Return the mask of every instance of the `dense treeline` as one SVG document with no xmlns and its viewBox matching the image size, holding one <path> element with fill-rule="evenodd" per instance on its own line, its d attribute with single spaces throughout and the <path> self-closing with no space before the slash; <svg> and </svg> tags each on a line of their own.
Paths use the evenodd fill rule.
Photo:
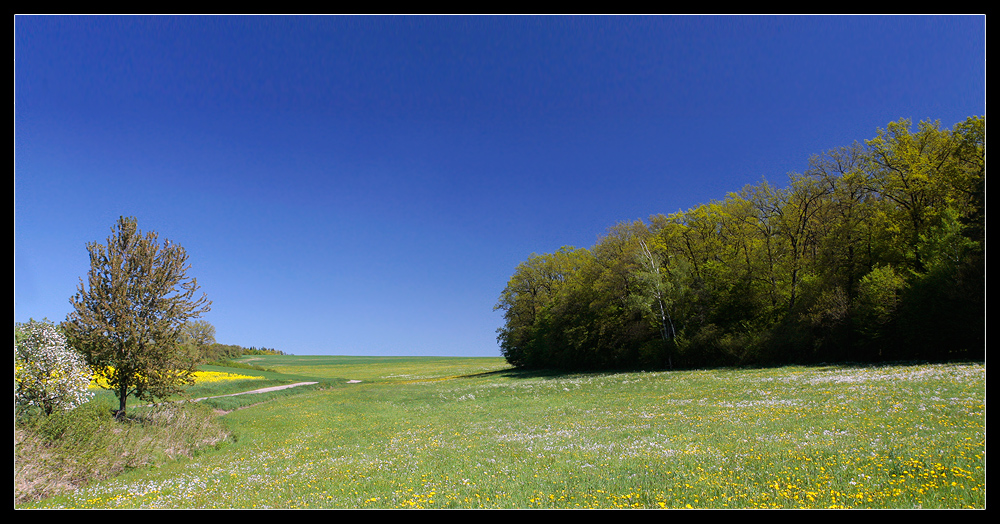
<svg viewBox="0 0 1000 524">
<path fill-rule="evenodd" d="M 205 351 L 203 358 L 209 361 L 221 361 L 240 357 L 246 355 L 285 355 L 284 351 L 263 347 L 259 348 L 253 347 L 244 347 L 237 345 L 231 345 L 216 343 L 212 343 Z"/>
<path fill-rule="evenodd" d="M 248 348 L 243 346 L 217 343 L 215 339 L 215 328 L 208 322 L 202 320 L 188 321 L 182 328 L 178 342 L 182 353 L 196 362 L 204 363 L 225 361 L 247 355 L 286 355 L 282 351 L 265 347 L 257 348 L 252 346 Z"/>
<path fill-rule="evenodd" d="M 985 339 L 985 117 L 970 117 L 947 131 L 937 123 L 921 122 L 914 131 L 907 119 L 891 123 L 873 139 L 814 156 L 803 174 L 792 174 L 785 188 L 764 181 L 690 210 L 611 227 L 592 249 L 563 248 L 552 254 L 532 255 L 518 266 L 496 304 L 506 320 L 497 337 L 504 356 L 514 366 L 583 369 L 688 367 L 914 359 L 983 358 Z"/>
</svg>

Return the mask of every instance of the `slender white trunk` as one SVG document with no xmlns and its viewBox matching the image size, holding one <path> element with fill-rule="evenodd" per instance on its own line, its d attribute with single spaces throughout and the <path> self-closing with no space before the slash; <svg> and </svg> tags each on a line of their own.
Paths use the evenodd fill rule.
<svg viewBox="0 0 1000 524">
<path fill-rule="evenodd" d="M 644 256 L 649 266 L 650 271 L 654 273 L 656 277 L 655 281 L 654 296 L 656 299 L 660 310 L 661 330 L 661 335 L 664 340 L 673 339 L 676 335 L 673 323 L 663 299 L 662 285 L 658 263 L 656 261 L 644 240 L 640 240 L 640 245 Z M 669 327 L 669 337 L 668 334 L 668 325 Z"/>
</svg>

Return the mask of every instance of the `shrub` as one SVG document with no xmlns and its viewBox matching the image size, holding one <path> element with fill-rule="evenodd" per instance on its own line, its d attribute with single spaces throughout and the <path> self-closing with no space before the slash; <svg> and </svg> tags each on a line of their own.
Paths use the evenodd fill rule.
<svg viewBox="0 0 1000 524">
<path fill-rule="evenodd" d="M 182 457 L 194 456 L 203 450 L 217 448 L 236 438 L 230 435 L 209 406 L 198 403 L 182 403 L 137 408 L 128 417 L 115 419 L 112 413 L 118 402 L 106 396 L 98 396 L 76 409 L 58 411 L 49 416 L 20 417 L 15 424 L 15 506 L 71 491 L 95 482 L 111 478 L 127 470 L 155 466 Z"/>
<path fill-rule="evenodd" d="M 56 410 L 71 409 L 89 400 L 93 394 L 87 390 L 92 378 L 92 372 L 81 355 L 67 344 L 66 339 L 57 326 L 48 321 L 30 320 L 26 323 L 15 324 L 15 405 L 20 408 L 35 407 L 50 415 Z"/>
</svg>

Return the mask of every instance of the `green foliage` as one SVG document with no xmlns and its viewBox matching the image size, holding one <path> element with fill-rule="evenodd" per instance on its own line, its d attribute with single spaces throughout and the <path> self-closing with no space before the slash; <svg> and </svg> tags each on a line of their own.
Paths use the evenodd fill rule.
<svg viewBox="0 0 1000 524">
<path fill-rule="evenodd" d="M 103 386 L 115 392 L 121 413 L 125 412 L 127 399 L 130 395 L 150 401 L 176 393 L 182 385 L 189 384 L 196 360 L 180 346 L 186 323 L 210 309 L 211 302 L 204 297 L 196 298 L 197 280 L 187 277 L 188 256 L 182 247 L 167 240 L 161 246 L 154 232 L 142 235 L 134 218 L 121 217 L 104 245 L 90 242 L 87 247 L 90 257 L 90 267 L 86 285 L 82 280 L 77 293 L 71 300 L 73 309 L 63 326 L 68 338 L 86 357 L 87 361 L 103 379 Z"/>
<path fill-rule="evenodd" d="M 284 355 L 286 354 L 282 351 L 271 348 L 262 347 L 258 348 L 252 346 L 249 348 L 243 348 L 242 353 L 244 355 Z"/>
<path fill-rule="evenodd" d="M 179 457 L 189 457 L 206 448 L 214 448 L 229 441 L 230 434 L 215 417 L 210 408 L 192 404 L 176 404 L 140 409 L 125 419 L 116 420 L 112 415 L 113 399 L 95 399 L 71 411 L 59 411 L 48 417 L 21 417 L 15 425 L 15 504 L 21 504 L 65 492 L 113 477 L 125 471 L 167 463 Z"/>
<path fill-rule="evenodd" d="M 40 321 L 30 320 L 26 323 L 15 323 L 15 357 L 14 361 L 15 405 L 20 409 L 34 407 L 49 415 L 58 410 L 72 409 L 88 400 L 93 395 L 87 391 L 93 373 L 80 353 L 68 345 L 65 337 L 56 325 L 46 320 Z"/>
<path fill-rule="evenodd" d="M 591 252 L 567 246 L 552 254 L 534 255 L 518 266 L 494 309 L 504 311 L 506 325 L 498 330 L 498 340 L 503 354 L 511 364 L 532 366 L 544 349 L 545 342 L 540 335 L 552 329 L 544 326 L 545 319 L 550 318 L 552 309 L 558 310 L 567 304 L 561 300 L 561 294 L 572 293 L 573 283 L 568 281 L 569 277 L 580 272 L 582 267 L 592 260 Z"/>
<path fill-rule="evenodd" d="M 230 360 L 210 360 L 203 363 L 208 366 L 225 367 L 244 369 L 249 369 L 263 371 L 273 371 L 272 369 L 257 365 L 248 363 Z"/>
<path fill-rule="evenodd" d="M 892 123 L 863 145 L 857 143 L 812 157 L 804 174 L 790 174 L 787 188 L 764 181 L 687 211 L 614 226 L 592 247 L 578 264 L 559 264 L 571 251 L 532 256 L 516 270 L 495 309 L 504 310 L 506 325 L 499 330 L 501 347 L 509 363 L 519 367 L 598 368 L 736 365 L 854 360 L 978 358 L 984 348 L 985 118 L 972 116 L 949 132 L 937 123 L 921 122 L 914 131 L 907 119 Z"/>
<path fill-rule="evenodd" d="M 211 358 L 211 347 L 216 344 L 215 337 L 215 327 L 206 321 L 200 320 L 193 320 L 184 324 L 181 330 L 178 340 L 178 344 L 182 351 L 186 354 L 189 359 L 201 362 Z"/>
<path fill-rule="evenodd" d="M 246 355 L 286 355 L 283 351 L 267 348 L 245 347 L 233 344 L 222 344 L 214 341 L 206 346 L 199 346 L 199 357 L 202 362 L 221 361 L 230 361 Z"/>
<path fill-rule="evenodd" d="M 215 327 L 211 324 L 202 320 L 187 321 L 182 327 L 178 341 L 179 346 L 184 354 L 190 359 L 202 363 L 217 361 L 230 361 L 245 355 L 284 355 L 285 353 L 279 350 L 264 347 L 258 348 L 252 346 L 248 348 L 239 345 L 218 343 L 215 338 Z"/>
</svg>

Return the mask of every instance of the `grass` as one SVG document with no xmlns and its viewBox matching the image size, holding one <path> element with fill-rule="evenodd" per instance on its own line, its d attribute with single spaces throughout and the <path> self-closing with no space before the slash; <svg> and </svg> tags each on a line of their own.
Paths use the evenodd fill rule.
<svg viewBox="0 0 1000 524">
<path fill-rule="evenodd" d="M 58 412 L 48 417 L 21 416 L 15 425 L 15 505 L 27 503 L 68 491 L 139 468 L 157 467 L 183 457 L 193 456 L 207 449 L 215 449 L 228 443 L 231 436 L 209 407 L 189 404 L 173 404 L 133 409 L 125 421 L 115 421 L 110 412 L 117 407 L 117 401 L 102 396 L 70 412 Z"/>
<path fill-rule="evenodd" d="M 521 373 L 507 369 L 501 359 L 449 359 L 262 356 L 255 363 L 282 373 L 323 381 L 322 387 L 232 412 L 220 418 L 239 440 L 225 447 L 155 468 L 139 468 L 66 494 L 18 507 L 191 508 L 985 508 L 985 366 L 973 364 L 854 367 L 789 367 L 772 369 L 576 374 Z"/>
<path fill-rule="evenodd" d="M 239 362 L 255 364 L 259 364 L 287 375 L 310 377 L 314 380 L 323 379 L 333 382 L 359 381 L 367 384 L 376 383 L 390 383 L 394 384 L 428 380 L 439 380 L 491 372 L 509 368 L 503 359 L 495 358 L 425 357 L 327 356 L 277 356 L 267 355 L 245 357 Z"/>
</svg>

